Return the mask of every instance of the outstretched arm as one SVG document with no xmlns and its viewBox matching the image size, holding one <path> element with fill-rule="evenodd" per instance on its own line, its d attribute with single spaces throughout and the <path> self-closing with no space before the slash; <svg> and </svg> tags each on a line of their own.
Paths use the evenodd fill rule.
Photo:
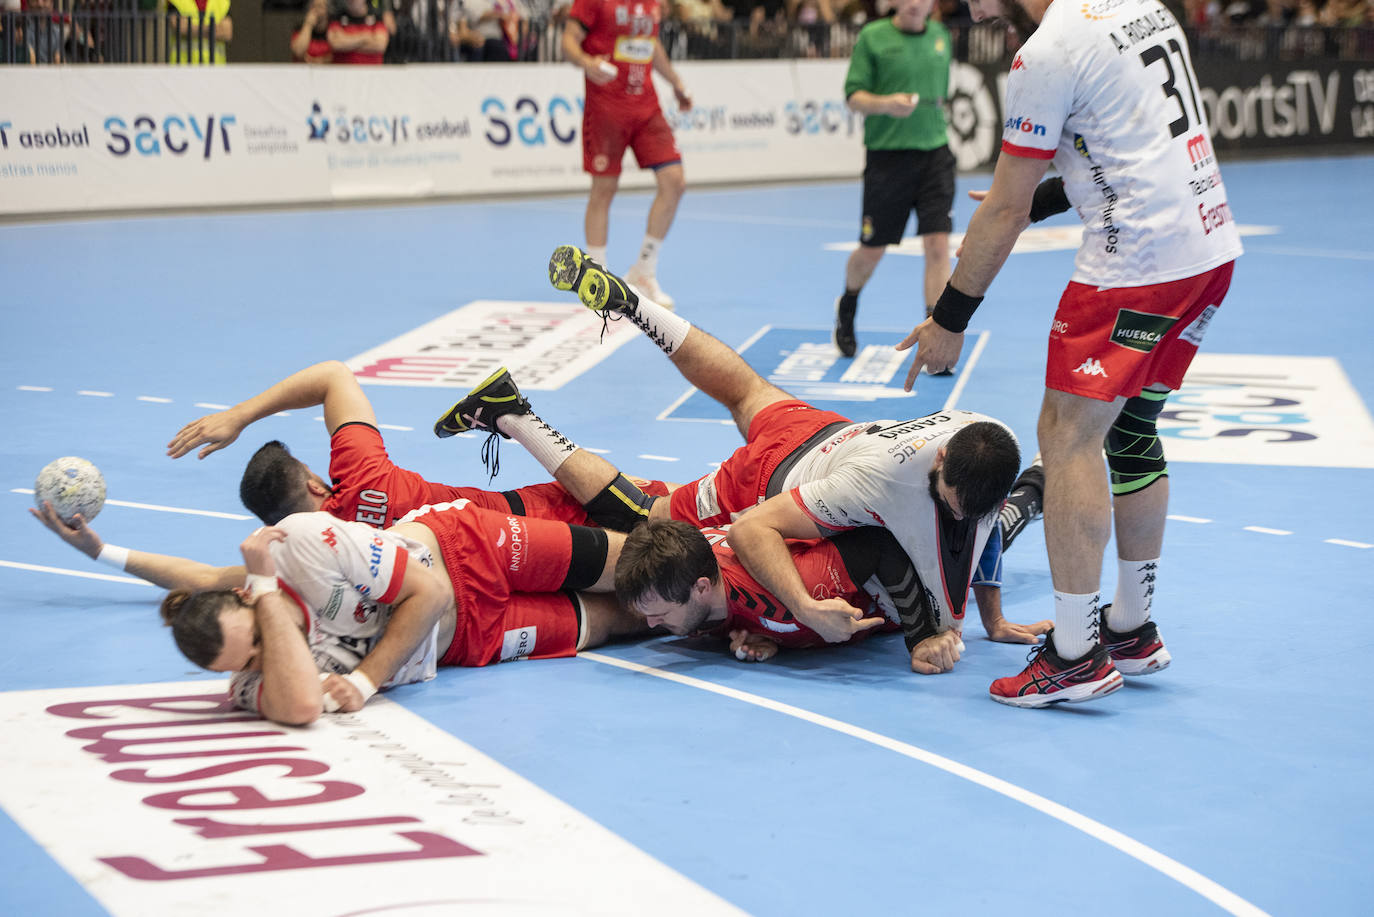
<svg viewBox="0 0 1374 917">
<path fill-rule="evenodd" d="M 197 456 L 201 459 L 231 444 L 249 424 L 283 410 L 298 409 L 323 405 L 326 426 L 331 434 L 342 424 L 361 421 L 376 426 L 375 412 L 352 371 L 339 361 L 326 361 L 306 368 L 290 376 L 261 393 L 226 410 L 205 416 L 184 426 L 168 445 L 168 455 L 176 459 L 204 444 Z"/>
<path fill-rule="evenodd" d="M 289 725 L 306 725 L 318 718 L 323 709 L 323 694 L 319 672 L 302 629 L 298 616 L 289 599 L 279 591 L 271 590 L 253 600 L 259 641 L 258 656 L 262 678 L 259 708 L 262 714 L 271 720 Z M 264 527 L 257 530 L 242 543 L 241 548 L 247 570 L 256 575 L 275 579 L 276 571 L 269 545 L 284 538 L 286 533 L 274 527 Z"/>
<path fill-rule="evenodd" d="M 223 567 L 217 567 L 177 556 L 157 554 L 129 549 L 122 570 L 168 590 L 180 589 L 199 590 L 230 588 L 243 585 L 245 578 L 245 569 L 242 565 Z M 86 524 L 84 519 L 79 513 L 68 526 L 46 500 L 42 510 L 29 509 L 30 513 L 63 540 L 92 559 L 99 559 L 105 544 L 98 534 Z"/>
<path fill-rule="evenodd" d="M 848 640 L 857 632 L 881 625 L 882 617 L 864 618 L 862 611 L 840 598 L 817 600 L 808 591 L 785 543 L 786 538 L 810 539 L 827 535 L 796 504 L 789 493 L 782 493 L 745 512 L 731 527 L 727 539 L 746 569 L 761 585 L 784 603 L 796 618 L 828 642 L 836 643 Z"/>
</svg>

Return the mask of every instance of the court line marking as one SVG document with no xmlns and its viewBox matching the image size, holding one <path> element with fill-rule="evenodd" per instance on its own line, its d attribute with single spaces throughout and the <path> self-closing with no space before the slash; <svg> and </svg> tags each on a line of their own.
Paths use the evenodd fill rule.
<svg viewBox="0 0 1374 917">
<path fill-rule="evenodd" d="M 789 716 L 858 739 L 929 765 L 1023 804 L 1086 834 L 1158 871 L 1230 913 L 1247 917 L 1269 917 L 1266 912 L 1217 883 L 1162 853 L 1108 826 L 1033 792 L 971 767 L 918 747 L 827 716 L 757 695 L 696 678 L 590 652 L 579 652 L 577 657 L 693 687 Z"/>
<path fill-rule="evenodd" d="M 1251 525 L 1253 526 L 1244 526 L 1243 530 L 1257 533 L 1281 536 L 1294 534 L 1290 531 Z"/>
<path fill-rule="evenodd" d="M 1336 545 L 1352 547 L 1365 549 L 1374 548 L 1374 544 L 1365 543 L 1342 539 L 1335 538 L 1325 539 L 1325 542 Z"/>
<path fill-rule="evenodd" d="M 147 586 L 155 585 L 139 578 L 121 576 L 109 574 L 95 573 L 55 567 L 0 560 L 0 567 L 6 567 L 23 570 L 56 574 L 91 579 Z"/>
<path fill-rule="evenodd" d="M 255 518 L 247 515 L 167 506 L 116 500 L 107 500 L 106 505 L 173 513 L 203 516 L 244 521 Z M 33 495 L 34 491 L 30 488 L 12 488 L 10 492 L 15 493 Z"/>
</svg>

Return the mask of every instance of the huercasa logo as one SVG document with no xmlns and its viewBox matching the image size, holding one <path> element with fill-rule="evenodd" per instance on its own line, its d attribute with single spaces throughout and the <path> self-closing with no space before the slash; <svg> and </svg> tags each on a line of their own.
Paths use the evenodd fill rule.
<svg viewBox="0 0 1374 917">
<path fill-rule="evenodd" d="M 1170 316 L 1160 316 L 1122 308 L 1118 313 L 1117 319 L 1110 338 L 1113 343 L 1140 352 L 1150 352 L 1165 336 L 1178 319 Z"/>
</svg>

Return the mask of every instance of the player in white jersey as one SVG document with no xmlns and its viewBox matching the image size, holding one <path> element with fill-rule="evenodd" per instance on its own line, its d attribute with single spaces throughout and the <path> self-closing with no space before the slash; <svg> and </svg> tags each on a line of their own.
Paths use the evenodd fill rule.
<svg viewBox="0 0 1374 917">
<path fill-rule="evenodd" d="M 654 501 L 627 500 L 623 518 L 596 517 L 601 525 L 628 530 L 642 516 L 685 520 L 701 527 L 734 523 L 728 541 L 749 573 L 799 620 L 829 642 L 840 642 L 881 623 L 840 598 L 816 598 L 804 586 L 784 539 L 814 539 L 863 524 L 890 528 L 910 557 L 916 573 L 901 595 L 888 589 L 901 618 L 917 620 L 916 605 L 926 605 L 924 619 L 937 621 L 936 633 L 923 633 L 912 649 L 913 670 L 924 671 L 933 659 L 949 659 L 948 648 L 958 643 L 971 579 L 986 631 L 994 641 L 1035 643 L 1049 622 L 1022 626 L 1002 618 L 995 546 L 986 566 L 989 575 L 973 580 L 975 568 L 997 526 L 996 514 L 1016 476 L 1020 453 L 1014 435 L 1000 423 L 972 412 L 944 412 L 915 420 L 859 423 L 797 400 L 759 376 L 736 352 L 675 314 L 644 297 L 570 245 L 558 248 L 550 265 L 555 287 L 577 290 L 584 303 L 607 317 L 628 317 L 655 341 L 689 382 L 728 407 L 747 443 L 716 471 Z M 531 409 L 506 374 L 496 387 L 480 387 L 448 412 L 435 429 L 485 429 L 515 439 L 539 458 L 545 445 L 537 437 L 562 438 L 550 429 L 531 437 L 531 424 L 501 422 Z M 564 483 L 578 500 L 591 489 L 565 478 Z"/>
<path fill-rule="evenodd" d="M 1148 674 L 1164 668 L 1171 659 L 1149 614 L 1161 555 L 1168 496 L 1167 469 L 1155 424 L 1169 390 L 1177 388 L 1227 290 L 1241 247 L 1210 141 L 1210 133 L 1183 31 L 1159 0 L 969 0 L 974 21 L 1007 15 L 1036 26 L 1015 58 L 1008 79 L 1003 144 L 991 187 L 969 225 L 960 260 L 935 310 L 898 348 L 918 347 L 906 388 L 921 369 L 944 370 L 957 361 L 968 322 L 1027 222 L 1074 206 L 1085 226 L 1084 239 L 1049 333 L 1045 397 L 1037 430 L 1046 470 L 1044 522 L 1055 595 L 1055 629 L 1021 674 L 993 682 L 990 695 L 997 701 L 1026 707 L 1099 698 L 1121 687 L 1122 675 Z M 1104 607 L 1099 593 L 1102 562 L 1114 511 L 1119 570 L 1115 600 Z M 1040 185 L 1051 160 L 1063 177 Z M 1105 444 L 1110 481 L 1101 460 Z"/>
<path fill-rule="evenodd" d="M 259 529 L 242 545 L 249 589 L 174 590 L 161 609 L 179 648 L 192 661 L 214 671 L 232 672 L 230 691 L 235 704 L 288 724 L 310 723 L 323 710 L 357 711 L 379 687 L 428 680 L 438 665 L 480 666 L 513 659 L 563 657 L 616 636 L 649 632 L 644 619 L 621 609 L 612 594 L 614 564 L 623 535 L 564 523 L 499 513 L 461 501 L 421 508 L 385 531 L 320 512 L 291 514 L 275 527 Z M 159 560 L 170 576 L 187 579 L 197 571 L 213 579 L 221 572 L 185 559 L 165 557 Z"/>
</svg>

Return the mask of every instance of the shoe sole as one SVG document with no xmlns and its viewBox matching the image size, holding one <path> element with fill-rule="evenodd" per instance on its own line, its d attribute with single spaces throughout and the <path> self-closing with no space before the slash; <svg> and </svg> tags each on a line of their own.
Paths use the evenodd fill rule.
<svg viewBox="0 0 1374 917">
<path fill-rule="evenodd" d="M 447 438 L 465 432 L 470 432 L 473 428 L 462 421 L 459 411 L 463 404 L 477 392 L 487 387 L 509 371 L 503 366 L 478 385 L 466 396 L 454 405 L 435 423 L 434 430 L 435 435 L 440 438 Z"/>
<path fill-rule="evenodd" d="M 989 692 L 989 696 L 999 703 L 1022 708 L 1039 708 L 1059 703 L 1081 703 L 1096 700 L 1115 692 L 1123 686 L 1124 680 L 1120 671 L 1114 671 L 1110 676 L 1099 681 L 1065 688 L 1052 694 L 1037 693 L 1010 697 L 1006 697 Z"/>
<path fill-rule="evenodd" d="M 605 273 L 588 265 L 586 255 L 575 246 L 565 245 L 558 247 L 550 258 L 549 269 L 550 280 L 554 287 L 560 290 L 575 292 L 586 307 L 599 313 L 606 309 L 610 297 L 611 283 Z"/>
<path fill-rule="evenodd" d="M 1142 659 L 1123 659 L 1113 656 L 1113 662 L 1120 673 L 1129 676 L 1141 676 L 1153 674 L 1167 668 L 1171 662 L 1171 655 L 1165 647 L 1161 648 L 1149 656 Z"/>
</svg>

